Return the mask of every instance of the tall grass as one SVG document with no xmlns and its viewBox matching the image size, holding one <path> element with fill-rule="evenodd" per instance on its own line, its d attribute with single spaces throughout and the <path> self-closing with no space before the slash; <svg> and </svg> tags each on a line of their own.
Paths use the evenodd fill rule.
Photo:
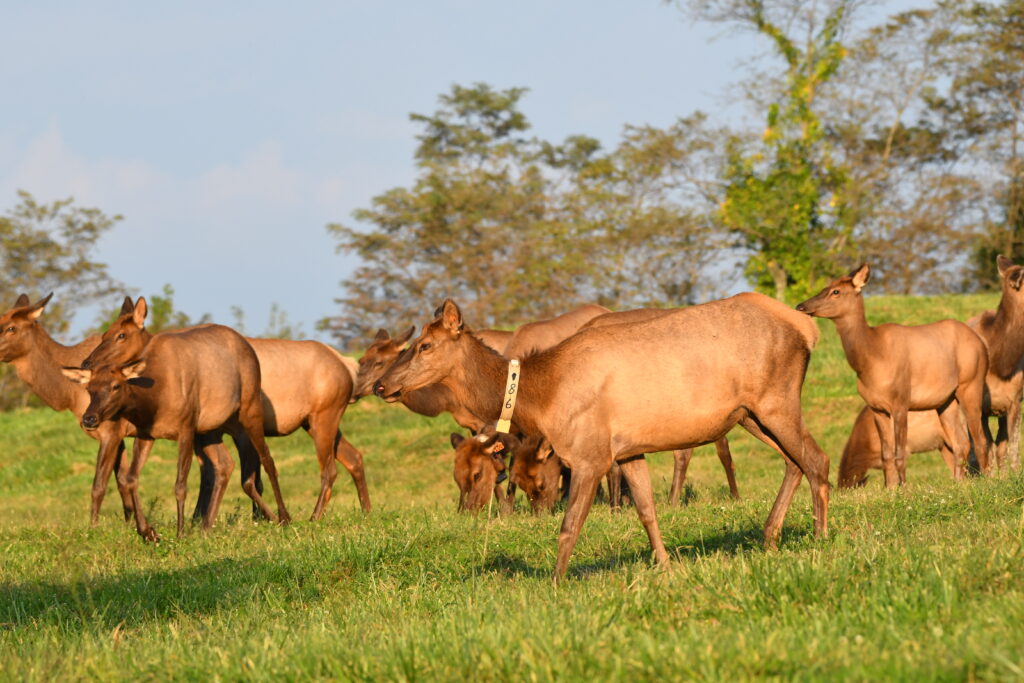
<svg viewBox="0 0 1024 683">
<path fill-rule="evenodd" d="M 217 528 L 173 538 L 173 444 L 159 443 L 143 474 L 143 502 L 165 539 L 159 545 L 144 544 L 122 520 L 117 493 L 111 490 L 99 526 L 89 527 L 87 513 L 96 444 L 81 434 L 70 415 L 34 410 L 0 415 L 0 680 L 140 679 L 585 679 L 687 678 L 906 679 L 1024 679 L 1024 479 L 1019 473 L 959 483 L 949 479 L 937 453 L 911 456 L 908 488 L 889 493 L 875 474 L 864 489 L 832 492 L 830 538 L 811 537 L 810 497 L 803 486 L 786 521 L 779 550 L 766 553 L 760 546 L 761 529 L 784 472 L 779 457 L 738 429 L 731 438 L 743 500 L 733 503 L 711 446 L 694 457 L 684 507 L 667 505 L 671 457 L 650 456 L 662 531 L 674 558 L 669 571 L 652 569 L 646 540 L 634 513 L 595 505 L 573 557 L 568 580 L 556 588 L 550 582 L 559 517 L 520 513 L 508 518 L 456 515 L 448 433 L 456 428 L 448 418 L 427 419 L 369 399 L 351 407 L 342 424 L 349 438 L 364 451 L 374 512 L 364 517 L 343 469 L 324 521 L 280 527 L 250 521 L 248 501 L 232 483 Z M 805 411 L 812 432 L 836 463 L 860 402 L 832 325 L 827 320 L 805 384 Z M 270 441 L 292 513 L 299 519 L 310 514 L 320 485 L 312 444 L 304 434 Z M 870 298 L 871 319 L 923 322 L 948 316 L 962 318 L 995 304 L 995 297 Z"/>
</svg>

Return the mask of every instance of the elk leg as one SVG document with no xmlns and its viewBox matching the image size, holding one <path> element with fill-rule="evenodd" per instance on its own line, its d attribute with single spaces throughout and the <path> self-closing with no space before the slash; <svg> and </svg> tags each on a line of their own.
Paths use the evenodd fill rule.
<svg viewBox="0 0 1024 683">
<path fill-rule="evenodd" d="M 273 489 L 278 509 L 277 517 L 280 522 L 286 524 L 292 520 L 287 511 L 280 488 L 276 466 L 265 440 L 263 430 L 262 418 L 250 416 L 245 417 L 242 427 L 259 456 L 260 463 L 267 474 Z M 258 497 L 265 514 L 269 513 L 269 508 L 262 502 L 262 498 L 253 489 L 253 493 Z M 257 406 L 260 400 L 257 396 Z M 273 519 L 272 515 L 268 514 L 269 518 Z"/>
<path fill-rule="evenodd" d="M 1007 429 L 1008 433 L 1007 454 L 1009 467 L 1014 470 L 1020 470 L 1020 442 L 1021 420 L 1021 396 L 1019 390 L 1011 402 L 1007 412 Z"/>
<path fill-rule="evenodd" d="M 1006 464 L 1006 455 L 1009 435 L 1008 430 L 1008 415 L 1003 414 L 997 418 L 998 429 L 997 436 L 994 442 L 994 448 L 990 449 L 991 454 L 990 461 L 994 464 L 994 468 L 998 471 L 1002 470 Z"/>
<path fill-rule="evenodd" d="M 715 441 L 716 452 L 724 470 L 727 478 L 731 497 L 735 500 L 739 500 L 740 496 L 735 477 L 735 470 L 727 437 L 723 437 Z"/>
<path fill-rule="evenodd" d="M 352 445 L 339 429 L 337 447 L 335 454 L 336 460 L 342 464 L 350 474 L 356 488 L 361 508 L 364 513 L 370 513 L 372 508 L 365 477 L 364 460 L 361 452 Z"/>
<path fill-rule="evenodd" d="M 136 436 L 132 460 L 126 480 L 126 485 L 131 495 L 137 532 L 146 540 L 156 542 L 160 540 L 158 535 L 145 519 L 138 493 L 139 475 L 142 467 L 147 459 L 154 443 L 153 439 L 146 439 Z"/>
<path fill-rule="evenodd" d="M 908 411 L 902 407 L 894 410 L 892 414 L 894 441 L 894 460 L 898 476 L 898 481 L 901 486 L 906 483 L 906 464 L 909 454 L 907 429 L 908 431 Z"/>
<path fill-rule="evenodd" d="M 670 491 L 670 497 L 669 504 L 674 507 L 678 505 L 682 487 L 686 480 L 688 466 L 692 458 L 693 452 L 692 447 L 687 449 L 678 449 L 673 451 L 674 465 L 673 476 Z"/>
<path fill-rule="evenodd" d="M 956 392 L 956 398 L 964 412 L 968 429 L 972 442 L 972 447 L 980 469 L 983 474 L 989 471 L 989 462 L 988 453 L 991 441 L 988 434 L 988 427 L 982 411 L 985 389 L 984 377 L 986 372 L 982 369 L 980 376 L 971 382 L 960 385 Z"/>
<path fill-rule="evenodd" d="M 182 537 L 184 530 L 184 505 L 187 493 L 187 478 L 191 466 L 193 453 L 194 432 L 182 428 L 179 432 L 177 473 L 174 491 L 176 500 L 177 514 L 177 537 Z"/>
<path fill-rule="evenodd" d="M 895 440 L 893 420 L 890 415 L 882 411 L 872 409 L 872 413 L 878 433 L 880 444 L 881 458 L 886 487 L 891 489 L 898 487 L 898 475 L 895 465 Z"/>
<path fill-rule="evenodd" d="M 652 488 L 646 458 L 644 454 L 619 461 L 619 466 L 629 485 L 634 505 L 647 534 L 658 565 L 664 567 L 668 565 L 668 555 L 661 536 L 657 521 Z"/>
<path fill-rule="evenodd" d="M 123 440 L 109 429 L 101 427 L 100 442 L 98 451 L 93 484 L 91 491 L 91 523 L 94 527 L 98 524 L 100 511 L 110 477 L 116 464 L 119 464 L 120 455 L 123 451 Z M 123 507 L 127 515 L 131 511 L 130 496 L 126 499 L 127 490 L 123 489 L 119 481 L 118 488 L 122 498 Z"/>
<path fill-rule="evenodd" d="M 252 445 L 243 431 L 231 432 L 235 442 L 241 466 L 240 476 L 242 489 L 252 501 L 252 517 L 254 521 L 265 519 L 276 522 L 277 518 L 262 498 L 263 487 L 260 477 L 260 460 Z"/>
<path fill-rule="evenodd" d="M 220 506 L 234 467 L 234 463 L 222 441 L 221 435 L 215 437 L 205 436 L 203 449 L 204 457 L 201 461 L 214 475 L 211 487 L 209 504 L 204 508 L 203 523 L 203 529 L 209 529 L 217 519 Z"/>
<path fill-rule="evenodd" d="M 568 562 L 577 541 L 582 525 L 588 514 L 596 493 L 597 486 L 604 473 L 580 460 L 572 474 L 568 504 L 559 535 L 557 557 L 553 580 L 556 584 L 563 578 L 568 566 Z"/>
<path fill-rule="evenodd" d="M 194 521 L 205 517 L 211 501 L 212 492 L 217 478 L 216 474 L 210 466 L 208 461 L 201 456 L 199 444 L 196 444 L 196 457 L 199 458 L 200 482 L 200 487 L 192 517 Z"/>
<path fill-rule="evenodd" d="M 335 454 L 339 446 L 340 433 L 337 428 L 337 414 L 329 415 L 318 415 L 312 419 L 307 430 L 313 440 L 320 470 L 321 479 L 320 491 L 310 519 L 315 521 L 320 519 L 331 496 L 332 488 L 337 476 L 337 467 L 335 459 Z"/>
<path fill-rule="evenodd" d="M 622 489 L 621 485 L 622 477 L 622 473 L 619 464 L 614 461 L 607 475 L 609 503 L 611 510 L 620 510 L 622 502 Z"/>
</svg>

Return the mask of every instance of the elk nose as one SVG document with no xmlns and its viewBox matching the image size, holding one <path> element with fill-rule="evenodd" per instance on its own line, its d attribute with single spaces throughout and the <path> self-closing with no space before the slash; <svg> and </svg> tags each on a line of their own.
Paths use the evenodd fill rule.
<svg viewBox="0 0 1024 683">
<path fill-rule="evenodd" d="M 383 398 L 384 394 L 384 388 L 382 383 L 379 379 L 373 386 L 373 393 L 377 396 Z"/>
<path fill-rule="evenodd" d="M 82 422 L 83 427 L 89 429 L 93 429 L 98 426 L 99 422 L 98 416 L 94 414 L 88 413 L 83 415 Z"/>
<path fill-rule="evenodd" d="M 801 312 L 806 312 L 806 308 L 805 303 L 801 303 L 796 306 L 796 310 L 800 311 Z"/>
</svg>

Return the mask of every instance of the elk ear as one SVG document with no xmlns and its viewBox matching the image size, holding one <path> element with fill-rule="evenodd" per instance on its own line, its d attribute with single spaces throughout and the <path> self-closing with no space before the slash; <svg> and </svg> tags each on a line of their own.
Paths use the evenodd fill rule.
<svg viewBox="0 0 1024 683">
<path fill-rule="evenodd" d="M 1011 259 L 1001 254 L 998 255 L 996 260 L 997 268 L 1000 277 L 1005 277 L 1007 271 L 1014 265 Z"/>
<path fill-rule="evenodd" d="M 1019 290 L 1024 282 L 1024 268 L 1019 268 L 1009 276 L 1009 281 L 1011 285 L 1015 290 Z"/>
<path fill-rule="evenodd" d="M 64 376 L 71 381 L 78 384 L 88 384 L 91 378 L 92 372 L 91 370 L 71 367 L 62 367 L 61 371 Z"/>
<path fill-rule="evenodd" d="M 39 318 L 43 312 L 47 304 L 54 294 L 52 292 L 32 306 L 31 310 L 29 311 L 27 315 L 30 319 L 35 320 Z"/>
<path fill-rule="evenodd" d="M 144 327 L 145 321 L 148 311 L 148 306 L 144 297 L 140 296 L 136 302 L 132 312 L 132 317 L 133 321 L 137 327 L 142 328 Z"/>
<path fill-rule="evenodd" d="M 386 341 L 390 339 L 390 336 L 386 329 L 382 328 L 379 328 L 373 341 Z"/>
<path fill-rule="evenodd" d="M 464 435 L 457 433 L 451 433 L 450 438 L 451 444 L 454 449 L 458 449 L 465 439 Z"/>
<path fill-rule="evenodd" d="M 445 329 L 454 336 L 458 336 L 461 332 L 464 325 L 460 309 L 451 299 L 446 299 L 441 308 L 441 320 Z"/>
<path fill-rule="evenodd" d="M 133 301 L 131 297 L 126 295 L 122 304 L 119 315 L 133 314 L 135 306 Z"/>
<path fill-rule="evenodd" d="M 548 440 L 544 437 L 541 441 L 538 447 L 537 454 L 537 460 L 540 462 L 545 462 L 553 453 L 553 448 Z"/>
<path fill-rule="evenodd" d="M 16 308 L 25 307 L 30 304 L 30 300 L 26 293 L 21 293 L 18 297 L 13 307 Z"/>
<path fill-rule="evenodd" d="M 403 334 L 399 337 L 395 339 L 395 344 L 401 345 L 407 343 L 411 338 L 415 332 L 417 326 L 413 325 Z"/>
<path fill-rule="evenodd" d="M 868 281 L 870 276 L 870 269 L 868 264 L 864 263 L 855 270 L 851 272 L 850 276 L 855 290 L 859 293 Z"/>
<path fill-rule="evenodd" d="M 139 378 L 146 368 L 146 363 L 145 359 L 139 359 L 122 365 L 120 369 L 121 373 L 125 378 L 130 380 Z"/>
</svg>

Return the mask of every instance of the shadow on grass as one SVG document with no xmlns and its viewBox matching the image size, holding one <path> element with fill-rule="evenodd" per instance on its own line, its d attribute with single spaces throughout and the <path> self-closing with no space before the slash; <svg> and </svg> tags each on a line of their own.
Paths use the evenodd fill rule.
<svg viewBox="0 0 1024 683">
<path fill-rule="evenodd" d="M 718 553 L 729 555 L 751 551 L 763 551 L 763 529 L 758 525 L 750 528 L 723 532 L 696 539 L 691 543 L 670 542 L 665 544 L 673 562 L 691 560 L 703 555 Z M 567 574 L 567 578 L 582 578 L 589 575 L 615 571 L 625 567 L 651 562 L 652 553 L 648 546 L 637 550 L 614 553 L 586 563 L 570 562 Z M 546 578 L 551 576 L 553 565 L 537 567 L 530 565 L 521 558 L 502 553 L 495 553 L 477 571 L 498 573 L 510 577 Z M 785 528 L 779 543 L 780 548 L 785 549 L 787 545 L 802 542 L 812 536 L 811 530 L 796 528 Z"/>
<path fill-rule="evenodd" d="M 222 559 L 192 567 L 167 571 L 149 571 L 83 578 L 64 583 L 34 582 L 0 584 L 0 629 L 11 629 L 41 624 L 53 624 L 69 630 L 112 630 L 120 624 L 132 626 L 151 619 L 164 620 L 180 615 L 204 615 L 226 608 L 237 608 L 262 599 L 266 591 L 285 593 L 284 599 L 316 600 L 320 598 L 319 586 L 296 568 L 266 560 L 248 559 Z"/>
</svg>

